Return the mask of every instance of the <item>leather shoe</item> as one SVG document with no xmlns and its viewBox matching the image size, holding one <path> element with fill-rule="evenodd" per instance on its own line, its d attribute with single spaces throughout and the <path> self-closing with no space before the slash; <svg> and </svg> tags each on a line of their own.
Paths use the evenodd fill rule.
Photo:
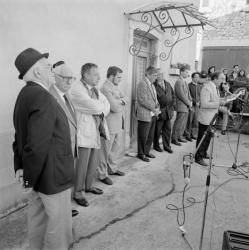
<svg viewBox="0 0 249 250">
<path fill-rule="evenodd" d="M 182 144 L 175 140 L 172 140 L 171 143 L 178 146 L 182 146 Z"/>
<path fill-rule="evenodd" d="M 146 157 L 143 155 L 141 156 L 139 156 L 137 157 L 143 161 L 148 162 L 150 162 L 150 159 Z"/>
<path fill-rule="evenodd" d="M 85 192 L 88 193 L 90 192 L 94 194 L 99 195 L 103 194 L 103 190 L 96 187 L 91 187 L 90 189 L 86 189 Z"/>
<path fill-rule="evenodd" d="M 77 210 L 73 209 L 72 210 L 72 217 L 74 217 L 78 215 L 79 213 Z"/>
<path fill-rule="evenodd" d="M 159 147 L 154 147 L 154 151 L 155 150 L 159 152 L 163 152 L 163 150 Z"/>
<path fill-rule="evenodd" d="M 200 160 L 195 160 L 195 162 L 203 166 L 208 166 L 208 164 L 202 159 L 198 159 Z"/>
<path fill-rule="evenodd" d="M 100 180 L 102 182 L 107 185 L 112 185 L 113 184 L 112 180 L 108 177 L 105 178 Z"/>
<path fill-rule="evenodd" d="M 168 152 L 169 153 L 173 153 L 173 150 L 171 148 L 165 147 L 164 146 L 164 150 Z"/>
<path fill-rule="evenodd" d="M 149 158 L 156 158 L 155 155 L 149 153 L 150 154 L 145 155 Z"/>
<path fill-rule="evenodd" d="M 207 159 L 211 158 L 210 157 L 209 154 L 207 154 L 202 158 Z"/>
<path fill-rule="evenodd" d="M 77 204 L 81 206 L 88 207 L 89 205 L 88 201 L 84 198 L 73 198 Z"/>
<path fill-rule="evenodd" d="M 191 139 L 196 140 L 197 140 L 197 137 L 196 137 L 192 135 L 191 134 Z"/>
<path fill-rule="evenodd" d="M 117 172 L 111 173 L 109 174 L 111 175 L 124 176 L 125 174 L 125 173 L 119 170 L 115 171 Z"/>
<path fill-rule="evenodd" d="M 179 138 L 178 141 L 181 142 L 186 143 L 187 141 L 187 140 L 183 138 Z"/>
<path fill-rule="evenodd" d="M 186 137 L 186 140 L 190 141 L 191 143 L 192 141 L 192 139 L 190 137 Z"/>
</svg>

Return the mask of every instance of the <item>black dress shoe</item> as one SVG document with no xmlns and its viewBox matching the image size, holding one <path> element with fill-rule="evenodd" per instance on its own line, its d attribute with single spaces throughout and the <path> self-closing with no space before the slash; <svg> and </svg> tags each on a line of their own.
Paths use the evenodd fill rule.
<svg viewBox="0 0 249 250">
<path fill-rule="evenodd" d="M 115 171 L 117 172 L 111 173 L 109 174 L 111 175 L 124 176 L 125 174 L 125 173 L 119 170 Z"/>
<path fill-rule="evenodd" d="M 200 160 L 195 160 L 195 162 L 203 166 L 208 166 L 208 164 L 202 159 L 198 159 Z"/>
<path fill-rule="evenodd" d="M 154 151 L 155 150 L 159 152 L 163 152 L 163 150 L 159 147 L 154 147 Z"/>
<path fill-rule="evenodd" d="M 197 137 L 196 137 L 192 135 L 191 134 L 191 139 L 196 140 L 197 140 Z"/>
<path fill-rule="evenodd" d="M 211 158 L 210 157 L 209 154 L 207 154 L 202 158 L 207 159 Z"/>
<path fill-rule="evenodd" d="M 72 217 L 74 217 L 78 215 L 79 213 L 77 210 L 73 209 L 72 210 Z"/>
<path fill-rule="evenodd" d="M 96 187 L 91 187 L 90 189 L 86 189 L 85 192 L 88 193 L 89 193 L 89 192 L 94 194 L 99 195 L 103 194 L 103 190 Z"/>
<path fill-rule="evenodd" d="M 165 147 L 164 146 L 164 150 L 168 152 L 169 153 L 173 153 L 173 150 L 171 148 Z"/>
<path fill-rule="evenodd" d="M 182 144 L 175 140 L 172 140 L 171 143 L 178 146 L 181 146 Z"/>
<path fill-rule="evenodd" d="M 181 142 L 186 143 L 187 141 L 187 140 L 183 138 L 179 138 L 178 141 Z"/>
<path fill-rule="evenodd" d="M 88 201 L 84 198 L 73 198 L 77 204 L 81 206 L 88 207 L 89 205 Z"/>
<path fill-rule="evenodd" d="M 142 156 L 136 156 L 143 161 L 148 162 L 150 162 L 150 159 L 146 157 L 144 155 Z"/>
<path fill-rule="evenodd" d="M 150 154 L 145 155 L 149 158 L 156 158 L 155 155 L 149 153 Z"/>
<path fill-rule="evenodd" d="M 186 137 L 186 140 L 190 141 L 191 143 L 192 141 L 192 139 L 190 137 Z"/>
<path fill-rule="evenodd" d="M 102 182 L 107 185 L 112 185 L 113 184 L 112 180 L 108 177 L 105 178 L 100 180 Z"/>
</svg>

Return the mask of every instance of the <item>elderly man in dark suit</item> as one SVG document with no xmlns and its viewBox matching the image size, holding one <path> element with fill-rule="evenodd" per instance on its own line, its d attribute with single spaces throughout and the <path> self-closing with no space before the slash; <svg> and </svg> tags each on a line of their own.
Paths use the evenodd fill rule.
<svg viewBox="0 0 249 250">
<path fill-rule="evenodd" d="M 163 152 L 159 144 L 159 140 L 162 133 L 162 138 L 163 146 L 164 150 L 170 153 L 174 153 L 173 152 L 171 148 L 171 120 L 174 114 L 175 104 L 175 95 L 172 87 L 170 83 L 165 80 L 164 81 L 163 73 L 160 68 L 157 70 L 158 76 L 157 74 L 157 79 L 154 84 L 157 92 L 157 98 L 160 105 L 160 109 L 161 113 L 158 117 L 156 124 L 154 138 L 154 149 L 159 152 Z"/>
<path fill-rule="evenodd" d="M 68 249 L 72 241 L 71 193 L 71 188 L 73 184 L 74 170 L 74 163 L 71 145 L 70 131 L 67 117 L 64 111 L 48 91 L 53 77 L 51 70 L 51 64 L 47 61 L 48 53 L 43 54 L 31 48 L 29 48 L 20 53 L 15 60 L 15 65 L 20 73 L 19 79 L 23 79 L 26 83 L 18 95 L 15 106 L 14 113 L 15 140 L 13 144 L 14 156 L 14 165 L 17 179 L 23 184 L 26 189 L 30 188 L 28 212 L 28 235 L 30 243 L 30 249 Z"/>
<path fill-rule="evenodd" d="M 157 75 L 157 70 L 153 67 L 148 67 L 146 70 L 146 74 L 145 79 L 139 82 L 137 89 L 137 111 L 138 127 L 137 136 L 138 154 L 138 158 L 144 161 L 149 162 L 149 158 L 156 158 L 150 151 L 154 136 L 154 132 L 156 120 L 159 114 L 160 114 L 159 103 L 158 103 L 156 90 L 154 85 Z"/>
<path fill-rule="evenodd" d="M 174 87 L 176 98 L 176 108 L 177 114 L 176 119 L 174 123 L 172 135 L 172 143 L 178 146 L 182 146 L 180 142 L 186 142 L 188 141 L 183 138 L 183 134 L 185 130 L 187 124 L 188 114 L 192 106 L 192 100 L 186 80 L 189 76 L 189 69 L 187 66 L 183 66 L 180 70 L 180 76 L 178 80 L 176 82 Z"/>
<path fill-rule="evenodd" d="M 52 70 L 54 74 L 55 78 L 55 84 L 52 85 L 49 90 L 50 92 L 60 105 L 64 111 L 68 119 L 69 126 L 70 130 L 71 140 L 71 145 L 74 158 L 75 159 L 76 159 L 78 155 L 77 134 L 77 124 L 76 113 L 73 105 L 69 97 L 68 93 L 75 79 L 75 78 L 71 69 L 66 65 L 64 61 L 59 61 L 53 65 L 53 69 Z M 78 211 L 74 209 L 72 211 L 72 215 L 73 217 L 77 215 L 78 215 Z"/>
</svg>

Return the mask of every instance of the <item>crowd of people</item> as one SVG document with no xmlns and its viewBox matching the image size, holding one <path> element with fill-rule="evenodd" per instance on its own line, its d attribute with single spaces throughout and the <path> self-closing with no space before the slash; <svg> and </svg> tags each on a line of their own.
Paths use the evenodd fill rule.
<svg viewBox="0 0 249 250">
<path fill-rule="evenodd" d="M 219 112 L 222 118 L 221 134 L 225 135 L 229 116 L 233 117 L 231 111 L 241 112 L 240 100 L 228 101 L 227 97 L 231 96 L 238 87 L 243 87 L 248 88 L 249 84 L 249 80 L 245 75 L 245 71 L 240 69 L 238 65 L 234 65 L 232 73 L 228 75 L 228 69 L 223 69 L 219 71 L 215 71 L 215 66 L 209 67 L 208 71 L 194 72 L 191 76 L 192 81 L 188 84 L 189 73 L 190 69 L 188 65 L 180 67 L 180 76 L 174 84 L 174 91 L 169 82 L 165 80 L 160 69 L 156 69 L 152 67 L 147 68 L 145 79 L 138 84 L 137 93 L 137 102 L 138 136 L 137 140 L 138 144 L 138 158 L 146 162 L 155 157 L 150 151 L 153 142 L 153 148 L 159 152 L 167 151 L 169 153 L 174 153 L 170 145 L 182 146 L 182 144 L 196 140 L 196 146 L 198 146 L 208 126 L 215 114 Z M 205 166 L 209 165 L 204 161 L 210 157 L 207 152 L 211 138 L 208 134 L 200 145 L 195 155 L 195 161 L 199 164 Z M 174 111 L 176 115 L 173 127 L 170 122 L 174 116 Z M 159 139 L 162 135 L 162 141 L 163 149 L 160 146 Z"/>
<path fill-rule="evenodd" d="M 28 235 L 31 249 L 67 249 L 73 241 L 72 230 L 72 216 L 76 216 L 79 212 L 73 208 L 72 199 L 80 206 L 86 207 L 90 205 L 84 193 L 90 192 L 97 195 L 103 194 L 103 190 L 94 186 L 96 173 L 99 181 L 107 185 L 113 185 L 111 175 L 123 176 L 126 174 L 119 169 L 117 160 L 120 154 L 120 148 L 125 121 L 124 116 L 124 110 L 128 101 L 118 86 L 122 79 L 123 70 L 116 66 L 110 66 L 107 71 L 105 82 L 99 90 L 98 85 L 100 79 L 98 67 L 95 63 L 87 63 L 81 66 L 81 77 L 77 82 L 71 68 L 63 61 L 59 61 L 53 65 L 48 61 L 49 53 L 43 54 L 31 47 L 19 53 L 14 63 L 19 73 L 19 78 L 27 83 L 19 93 L 15 105 L 13 118 L 15 131 L 15 139 L 13 144 L 15 173 L 18 181 L 29 191 L 28 222 Z M 221 84 L 221 95 L 226 96 L 230 91 L 225 86 L 225 74 L 221 72 L 211 72 L 215 69 L 210 69 L 210 75 L 204 72 L 194 72 L 191 76 L 192 80 L 188 85 L 189 69 L 186 65 L 180 69 L 180 76 L 173 87 L 164 78 L 162 70 L 151 67 L 147 67 L 144 79 L 137 85 L 137 101 L 136 116 L 138 121 L 137 134 L 137 157 L 146 162 L 155 157 L 150 151 L 152 147 L 159 152 L 173 153 L 171 144 L 179 146 L 188 141 L 197 140 L 198 144 L 210 121 L 219 108 L 228 116 L 231 108 L 221 97 L 217 89 Z M 195 161 L 202 165 L 207 165 L 203 159 L 208 157 L 207 151 L 210 139 L 207 135 L 196 155 Z M 175 121 L 172 128 L 171 121 L 175 115 Z M 161 135 L 163 150 L 159 143 Z"/>
</svg>

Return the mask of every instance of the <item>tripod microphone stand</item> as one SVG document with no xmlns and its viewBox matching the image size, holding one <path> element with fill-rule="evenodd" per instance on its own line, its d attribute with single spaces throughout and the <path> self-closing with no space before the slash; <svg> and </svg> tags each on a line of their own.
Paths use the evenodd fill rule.
<svg viewBox="0 0 249 250">
<path fill-rule="evenodd" d="M 206 182 L 206 188 L 205 192 L 204 207 L 203 212 L 202 223 L 201 234 L 200 239 L 199 250 L 202 250 L 202 248 L 204 232 L 205 225 L 206 215 L 207 206 L 209 193 L 209 189 L 211 177 L 212 161 L 213 157 L 213 153 L 215 134 L 215 130 L 214 125 L 217 119 L 218 115 L 218 113 L 216 113 L 208 126 L 208 127 L 204 133 L 204 134 L 195 151 L 194 156 L 195 156 L 204 140 L 209 133 L 211 137 L 211 144 L 209 160 L 209 164 L 207 177 Z"/>
<path fill-rule="evenodd" d="M 242 102 L 242 110 L 240 114 L 241 116 L 239 127 L 239 132 L 237 141 L 236 150 L 234 158 L 234 162 L 232 166 L 232 168 L 238 172 L 238 173 L 242 175 L 246 178 L 247 178 L 249 177 L 245 175 L 245 173 L 241 172 L 244 170 L 240 169 L 242 170 L 237 169 L 239 168 L 243 165 L 237 165 L 238 159 L 238 152 L 240 141 L 242 126 L 243 117 L 245 104 L 247 102 L 243 101 Z"/>
</svg>

